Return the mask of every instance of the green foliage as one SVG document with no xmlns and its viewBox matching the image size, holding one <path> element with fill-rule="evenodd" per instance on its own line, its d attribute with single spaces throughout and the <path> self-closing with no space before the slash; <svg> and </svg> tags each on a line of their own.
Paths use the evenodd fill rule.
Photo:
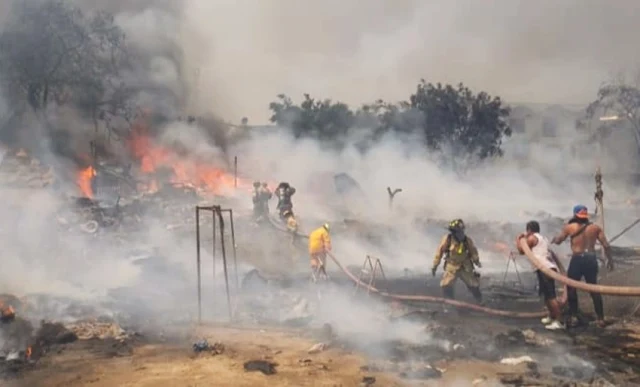
<svg viewBox="0 0 640 387">
<path fill-rule="evenodd" d="M 324 100 L 318 100 L 311 98 L 309 94 L 304 94 L 304 98 L 300 105 L 295 105 L 289 97 L 281 94 L 276 102 L 272 102 L 269 106 L 272 112 L 271 121 L 291 128 L 296 138 L 307 137 L 315 138 L 319 140 L 337 145 L 344 139 L 355 120 L 355 115 L 346 104 L 338 102 L 335 103 L 328 99 Z"/>
<path fill-rule="evenodd" d="M 298 106 L 286 95 L 279 95 L 277 100 L 269 105 L 272 112 L 271 122 L 291 128 L 296 138 L 305 137 L 314 138 L 338 147 L 344 146 L 346 140 L 351 137 L 357 138 L 360 145 L 374 143 L 387 133 L 392 133 L 411 140 L 419 138 L 423 141 L 426 148 L 433 151 L 449 150 L 457 154 L 471 155 L 481 159 L 502 156 L 502 139 L 511 135 L 511 129 L 508 124 L 509 108 L 504 106 L 500 98 L 490 96 L 484 92 L 476 94 L 462 84 L 456 86 L 427 83 L 422 79 L 408 101 L 392 104 L 380 100 L 356 110 L 351 110 L 346 104 L 329 100 L 316 100 L 305 94 L 302 102 Z"/>
</svg>

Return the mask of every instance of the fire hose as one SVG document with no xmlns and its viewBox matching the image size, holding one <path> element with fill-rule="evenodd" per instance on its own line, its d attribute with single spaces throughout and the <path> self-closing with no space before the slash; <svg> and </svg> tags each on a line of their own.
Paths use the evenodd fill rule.
<svg viewBox="0 0 640 387">
<path fill-rule="evenodd" d="M 640 296 L 640 287 L 609 286 L 605 285 L 590 284 L 574 280 L 557 273 L 546 267 L 534 256 L 525 239 L 524 238 L 520 240 L 520 245 L 525 255 L 534 266 L 546 275 L 563 284 L 577 289 L 591 293 L 599 293 L 605 295 L 628 296 Z"/>
<path fill-rule="evenodd" d="M 425 295 L 410 295 L 394 294 L 379 290 L 373 286 L 363 282 L 349 270 L 341 264 L 337 258 L 332 253 L 326 254 L 331 258 L 340 270 L 355 283 L 365 288 L 371 292 L 385 298 L 400 301 L 420 301 L 434 303 L 445 304 L 461 308 L 468 309 L 496 316 L 516 318 L 540 318 L 546 316 L 547 312 L 519 312 L 500 310 L 486 307 L 479 305 L 450 299 L 442 297 L 429 296 Z M 270 224 L 277 230 L 290 233 L 290 231 L 285 229 L 269 216 L 268 218 Z M 298 236 L 308 239 L 307 235 L 297 233 Z"/>
<path fill-rule="evenodd" d="M 421 301 L 435 303 L 446 304 L 458 307 L 498 316 L 521 318 L 537 318 L 545 316 L 546 312 L 517 312 L 494 309 L 474 304 L 438 297 L 422 295 L 410 295 L 394 294 L 383 291 L 363 282 L 356 276 L 339 262 L 337 258 L 329 252 L 327 255 L 331 258 L 341 271 L 357 284 L 382 297 L 400 301 Z M 589 284 L 579 281 L 573 280 L 546 267 L 536 258 L 526 242 L 523 238 L 519 243 L 525 255 L 534 266 L 546 275 L 563 284 L 581 290 L 592 293 L 600 293 L 606 295 L 631 296 L 640 296 L 640 287 L 626 287 Z M 284 229 L 275 221 L 269 216 L 269 221 L 278 231 L 289 232 L 288 230 Z M 307 235 L 297 233 L 298 236 L 308 239 Z M 560 268 L 564 273 L 564 268 Z"/>
</svg>

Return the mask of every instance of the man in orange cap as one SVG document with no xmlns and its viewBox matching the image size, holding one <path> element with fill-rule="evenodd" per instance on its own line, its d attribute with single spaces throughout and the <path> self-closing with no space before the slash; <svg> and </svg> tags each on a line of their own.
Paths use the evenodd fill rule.
<svg viewBox="0 0 640 387">
<path fill-rule="evenodd" d="M 607 267 L 609 271 L 613 270 L 613 262 L 611 257 L 610 246 L 602 228 L 590 221 L 587 207 L 583 205 L 576 205 L 573 209 L 573 217 L 563 228 L 559 235 L 553 238 L 551 242 L 558 245 L 570 238 L 572 256 L 566 275 L 573 280 L 580 281 L 584 276 L 585 282 L 596 285 L 599 268 L 595 250 L 596 241 L 602 245 Z M 567 287 L 567 296 L 571 318 L 570 324 L 574 326 L 578 318 L 578 298 L 576 288 Z M 600 328 L 605 326 L 602 296 L 598 293 L 591 293 L 594 308 L 597 318 L 596 323 Z"/>
</svg>

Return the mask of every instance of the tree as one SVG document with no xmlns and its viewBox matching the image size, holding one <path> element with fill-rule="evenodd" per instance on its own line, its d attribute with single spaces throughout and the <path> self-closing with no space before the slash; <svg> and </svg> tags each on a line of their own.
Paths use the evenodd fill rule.
<svg viewBox="0 0 640 387">
<path fill-rule="evenodd" d="M 619 128 L 621 123 L 628 125 L 633 132 L 635 138 L 638 151 L 640 154 L 640 71 L 634 81 L 629 81 L 623 76 L 619 76 L 604 84 L 599 88 L 596 99 L 587 106 L 586 113 L 586 117 L 589 122 L 597 118 L 598 125 L 593 129 L 592 138 L 595 140 L 608 136 L 614 128 Z M 579 127 L 583 128 L 587 125 L 583 122 L 579 122 Z"/>
<path fill-rule="evenodd" d="M 410 98 L 410 107 L 421 112 L 424 120 L 422 127 L 426 144 L 429 149 L 436 150 L 442 150 L 444 146 L 448 146 L 456 154 L 463 154 L 470 155 L 483 159 L 490 157 L 502 156 L 503 152 L 501 148 L 502 139 L 511 135 L 511 129 L 508 123 L 510 109 L 503 105 L 500 97 L 492 97 L 484 92 L 475 94 L 468 88 L 461 83 L 455 87 L 448 85 L 444 86 L 439 83 L 435 85 L 421 80 L 416 91 Z"/>
<path fill-rule="evenodd" d="M 16 103 L 24 103 L 39 115 L 53 104 L 59 106 L 71 104 L 92 119 L 97 126 L 98 119 L 107 122 L 114 117 L 130 118 L 133 111 L 131 99 L 134 93 L 125 83 L 120 71 L 129 64 L 125 44 L 125 36 L 122 30 L 114 24 L 113 16 L 103 12 L 88 15 L 64 0 L 43 0 L 39 1 L 15 1 L 0 37 L 0 73 L 3 85 L 14 97 Z"/>
<path fill-rule="evenodd" d="M 342 147 L 344 139 L 355 122 L 355 115 L 346 104 L 339 102 L 333 102 L 329 99 L 321 100 L 314 99 L 308 94 L 304 94 L 304 98 L 300 105 L 295 105 L 291 99 L 285 95 L 280 94 L 277 101 L 270 103 L 269 107 L 272 112 L 270 122 L 291 128 L 296 138 L 307 137 L 315 138 L 335 146 Z"/>
<path fill-rule="evenodd" d="M 426 83 L 423 79 L 418 85 L 415 93 L 406 101 L 394 104 L 379 100 L 372 104 L 368 104 L 357 110 L 351 110 L 346 104 L 329 100 L 315 100 L 306 93 L 300 105 L 295 105 L 291 99 L 284 95 L 279 95 L 277 100 L 269 105 L 272 112 L 271 122 L 291 128 L 296 138 L 309 137 L 341 146 L 348 137 L 356 140 L 356 146 L 363 151 L 387 133 L 392 133 L 415 144 L 416 139 L 423 141 L 426 148 L 433 151 L 442 151 L 446 148 L 455 155 L 471 156 L 472 159 L 482 159 L 502 156 L 502 139 L 511 135 L 511 129 L 508 123 L 510 109 L 503 105 L 500 97 L 492 97 L 484 92 L 476 94 L 462 84 L 456 86 Z"/>
</svg>

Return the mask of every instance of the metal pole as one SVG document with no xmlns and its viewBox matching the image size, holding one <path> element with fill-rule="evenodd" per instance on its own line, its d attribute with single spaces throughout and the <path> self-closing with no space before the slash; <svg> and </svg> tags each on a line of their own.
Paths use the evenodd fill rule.
<svg viewBox="0 0 640 387">
<path fill-rule="evenodd" d="M 234 223 L 233 210 L 229 209 L 230 218 L 231 234 L 232 241 L 233 247 L 233 252 L 234 270 L 236 289 L 236 294 L 239 290 L 239 281 L 237 267 L 237 254 L 235 234 Z"/>
<path fill-rule="evenodd" d="M 595 176 L 596 190 L 595 194 L 596 210 L 596 214 L 598 215 L 598 219 L 596 221 L 601 228 L 605 231 L 605 226 L 604 211 L 603 200 L 602 179 L 602 175 L 601 170 L 599 165 L 596 170 Z"/>
<path fill-rule="evenodd" d="M 230 297 L 228 278 L 228 272 L 227 267 L 226 254 L 224 240 L 224 221 L 222 215 L 222 211 L 220 206 L 214 206 L 214 211 L 217 213 L 220 226 L 221 249 L 223 261 L 223 266 L 224 270 L 226 293 L 227 293 L 228 309 L 230 322 L 233 321 L 232 312 L 232 307 Z"/>
<path fill-rule="evenodd" d="M 234 156 L 234 188 L 237 188 L 237 168 L 238 162 L 237 164 L 238 159 L 237 156 Z"/>
<path fill-rule="evenodd" d="M 201 259 L 200 236 L 200 223 L 199 218 L 200 212 L 200 208 L 196 207 L 195 219 L 196 223 L 196 231 L 197 265 L 197 285 L 198 287 L 197 291 L 198 301 L 198 323 L 201 323 L 201 317 L 202 312 L 201 301 L 202 301 L 201 296 Z"/>
<path fill-rule="evenodd" d="M 215 298 L 216 270 L 216 216 L 215 211 L 211 208 L 212 214 L 212 262 L 213 284 L 213 296 L 214 311 L 215 309 L 215 302 L 216 302 Z"/>
</svg>

